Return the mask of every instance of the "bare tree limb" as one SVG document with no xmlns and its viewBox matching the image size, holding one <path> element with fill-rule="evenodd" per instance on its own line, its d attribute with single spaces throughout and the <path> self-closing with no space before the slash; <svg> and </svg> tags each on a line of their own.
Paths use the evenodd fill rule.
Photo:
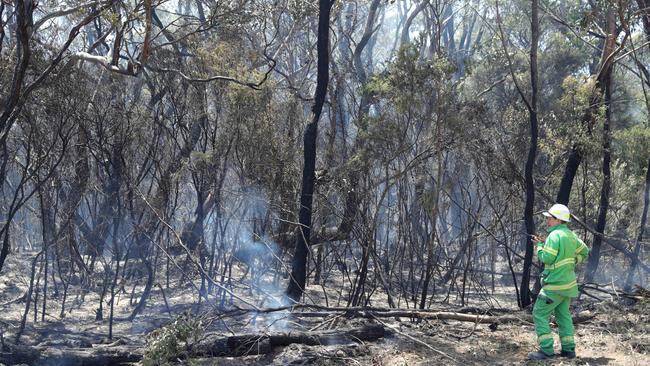
<svg viewBox="0 0 650 366">
<path fill-rule="evenodd" d="M 529 112 L 533 112 L 533 107 L 521 88 L 514 72 L 514 68 L 512 60 L 510 55 L 508 52 L 506 38 L 503 31 L 502 23 L 499 10 L 499 5 L 497 0 L 495 3 L 497 21 L 497 25 L 499 32 L 504 54 L 506 58 L 508 65 L 508 69 L 516 89 L 521 98 Z"/>
<path fill-rule="evenodd" d="M 112 2 L 110 1 L 103 0 L 99 1 L 92 1 L 84 3 L 68 8 L 55 11 L 46 15 L 35 23 L 33 27 L 33 33 L 36 33 L 40 27 L 42 27 L 46 22 L 55 18 L 65 16 L 76 12 L 85 8 L 86 8 L 98 5 L 102 3 Z"/>
<path fill-rule="evenodd" d="M 229 76 L 217 75 L 204 78 L 195 78 L 187 75 L 178 69 L 164 68 L 160 68 L 147 65 L 146 68 L 155 72 L 168 73 L 175 73 L 188 82 L 207 83 L 215 81 L 223 81 L 230 82 L 256 90 L 261 90 L 261 86 L 266 82 L 270 74 L 275 68 L 276 64 L 275 60 L 269 59 L 271 65 L 260 81 L 258 82 L 243 81 Z"/>
</svg>

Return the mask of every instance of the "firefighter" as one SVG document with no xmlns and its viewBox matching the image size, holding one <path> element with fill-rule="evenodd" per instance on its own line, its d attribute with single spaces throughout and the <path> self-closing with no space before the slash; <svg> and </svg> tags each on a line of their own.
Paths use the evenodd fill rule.
<svg viewBox="0 0 650 366">
<path fill-rule="evenodd" d="M 534 305 L 533 316 L 540 351 L 529 353 L 528 359 L 539 360 L 554 357 L 554 337 L 549 324 L 550 317 L 553 312 L 559 329 L 561 349 L 560 357 L 576 358 L 573 322 L 570 311 L 570 303 L 572 298 L 577 297 L 578 293 L 575 270 L 575 266 L 585 261 L 589 252 L 588 247 L 566 226 L 570 220 L 570 211 L 565 205 L 555 204 L 549 210 L 545 212 L 548 235 L 545 239 L 541 236 L 536 235 L 532 237 L 536 244 L 536 251 L 538 258 L 544 265 L 544 269 L 541 280 L 542 288 Z"/>
</svg>

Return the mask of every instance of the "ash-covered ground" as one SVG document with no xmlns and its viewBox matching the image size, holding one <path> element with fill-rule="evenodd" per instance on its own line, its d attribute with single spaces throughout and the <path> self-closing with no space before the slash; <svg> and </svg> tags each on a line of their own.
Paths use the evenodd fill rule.
<svg viewBox="0 0 650 366">
<path fill-rule="evenodd" d="M 195 290 L 175 282 L 174 287 L 164 290 L 169 310 L 162 295 L 161 286 L 155 288 L 144 311 L 132 321 L 126 319 L 134 307 L 131 297 L 137 299 L 141 288 L 120 294 L 116 300 L 113 339 L 108 339 L 108 316 L 96 321 L 100 290 L 82 293 L 77 287 L 71 289 L 66 300 L 66 310 L 61 318 L 62 296 L 49 291 L 44 319 L 42 313 L 42 297 L 38 304 L 35 323 L 32 302 L 20 344 L 42 351 L 44 355 L 100 350 L 128 350 L 142 355 L 160 346 L 166 329 L 178 329 L 178 323 L 189 327 L 188 336 L 175 345 L 178 357 L 169 359 L 169 364 L 216 365 L 352 365 L 527 365 L 542 364 L 565 365 L 650 365 L 650 299 L 640 296 L 637 300 L 600 293 L 601 301 L 585 296 L 574 302 L 573 313 L 590 314 L 590 319 L 576 325 L 576 333 L 578 358 L 574 360 L 558 359 L 542 362 L 525 361 L 527 353 L 536 349 L 534 329 L 530 322 L 492 325 L 467 321 L 432 319 L 413 320 L 406 317 L 361 317 L 335 311 L 326 314 L 318 309 L 301 309 L 297 315 L 286 310 L 269 313 L 247 312 L 231 312 L 234 308 L 218 308 L 213 300 L 198 302 Z M 208 335 L 228 337 L 239 334 L 275 335 L 290 332 L 331 332 L 360 327 L 369 324 L 382 324 L 386 331 L 384 337 L 370 341 L 342 341 L 338 344 L 320 345 L 292 344 L 275 348 L 263 355 L 186 358 L 192 348 Z M 13 343 L 25 310 L 25 295 L 29 286 L 30 252 L 10 256 L 0 282 L 0 321 L 3 343 Z M 347 305 L 338 301 L 336 279 L 324 286 L 311 284 L 305 297 L 319 305 L 334 308 Z M 238 296 L 263 307 L 276 306 L 270 284 L 256 288 L 236 287 Z M 518 311 L 508 288 L 498 288 L 490 302 L 499 308 L 492 316 L 520 314 L 524 319 L 526 313 Z M 470 297 L 471 302 L 463 308 L 439 302 L 432 303 L 432 310 L 452 312 L 475 309 L 465 313 L 472 314 L 489 309 L 484 299 Z M 6 346 L 2 362 L 7 363 L 10 347 Z M 155 364 L 161 361 L 144 360 L 132 364 Z M 375 297 L 377 306 L 383 306 L 382 294 Z M 48 365 L 47 358 L 42 358 L 33 364 Z"/>
</svg>

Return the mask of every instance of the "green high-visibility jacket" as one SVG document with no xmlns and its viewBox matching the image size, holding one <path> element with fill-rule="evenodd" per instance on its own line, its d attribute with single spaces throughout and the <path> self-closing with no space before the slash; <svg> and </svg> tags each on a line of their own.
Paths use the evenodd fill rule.
<svg viewBox="0 0 650 366">
<path fill-rule="evenodd" d="M 577 237 L 576 234 L 571 231 L 565 223 L 548 228 L 549 234 L 544 243 L 538 243 L 536 252 L 539 260 L 544 264 L 544 270 L 542 276 L 543 290 L 546 292 L 551 292 L 568 297 L 577 297 L 578 293 L 575 270 L 575 266 L 585 261 L 589 253 L 589 249 L 582 240 Z"/>
</svg>

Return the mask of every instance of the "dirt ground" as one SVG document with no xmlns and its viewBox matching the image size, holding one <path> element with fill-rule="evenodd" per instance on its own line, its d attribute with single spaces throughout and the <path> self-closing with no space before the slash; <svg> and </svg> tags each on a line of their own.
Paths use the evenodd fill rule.
<svg viewBox="0 0 650 366">
<path fill-rule="evenodd" d="M 584 298 L 573 303 L 574 312 L 589 311 L 596 316 L 585 323 L 576 324 L 577 360 L 558 359 L 540 362 L 526 361 L 527 353 L 536 349 L 536 340 L 532 324 L 500 325 L 494 329 L 490 325 L 456 321 L 430 320 L 417 322 L 406 319 L 382 318 L 389 333 L 380 341 L 329 346 L 309 346 L 293 344 L 266 355 L 231 358 L 194 359 L 188 364 L 197 365 L 384 365 L 388 366 L 417 365 L 650 365 L 650 298 L 633 304 L 615 298 L 602 302 Z M 41 321 L 40 308 L 37 323 L 33 318 L 33 305 L 28 318 L 23 344 L 82 348 L 109 342 L 106 338 L 108 330 L 107 311 L 103 321 L 95 321 L 95 312 L 98 302 L 98 292 L 89 292 L 82 298 L 81 294 L 72 292 L 69 296 L 65 318 L 60 318 L 60 298 L 49 298 L 45 321 Z M 154 291 L 145 311 L 132 322 L 123 319 L 133 310 L 127 294 L 122 294 L 116 308 L 117 318 L 114 330 L 115 337 L 130 345 L 145 346 L 145 334 L 167 323 L 184 311 L 209 311 L 209 306 L 197 307 L 194 303 L 196 296 L 189 289 L 170 291 L 165 294 L 173 312 L 169 316 L 160 291 Z M 29 255 L 17 255 L 10 258 L 0 280 L 0 326 L 4 340 L 12 340 L 26 304 L 20 299 L 29 286 Z M 267 332 L 281 327 L 283 331 L 294 329 L 308 329 L 319 325 L 324 319 L 313 318 L 297 322 L 274 318 L 257 317 L 253 324 L 249 315 L 212 324 L 208 330 L 226 333 L 230 330 L 252 332 Z M 374 320 L 340 318 L 338 323 L 330 323 L 330 327 L 347 327 L 363 324 Z M 500 296 L 499 306 L 517 311 L 507 296 Z M 321 286 L 311 286 L 308 292 L 313 298 L 324 292 Z M 434 302 L 434 307 L 447 311 L 456 311 L 456 307 Z"/>
<path fill-rule="evenodd" d="M 263 357 L 251 357 L 245 360 L 223 360 L 217 364 L 232 365 L 245 364 L 268 365 L 374 365 L 378 366 L 437 365 L 618 365 L 623 366 L 640 365 L 650 365 L 650 305 L 624 309 L 613 303 L 598 304 L 594 309 L 595 317 L 586 323 L 576 325 L 577 358 L 573 360 L 558 358 L 546 361 L 526 361 L 527 353 L 536 349 L 536 341 L 533 325 L 500 325 L 493 331 L 488 324 L 476 324 L 454 321 L 425 321 L 417 323 L 406 320 L 400 322 L 383 320 L 389 326 L 397 330 L 377 342 L 347 346 L 315 347 L 293 345 Z M 207 360 L 202 364 L 209 365 L 214 361 Z M 353 319 L 352 323 L 363 321 Z M 560 346 L 556 345 L 557 353 Z"/>
</svg>

